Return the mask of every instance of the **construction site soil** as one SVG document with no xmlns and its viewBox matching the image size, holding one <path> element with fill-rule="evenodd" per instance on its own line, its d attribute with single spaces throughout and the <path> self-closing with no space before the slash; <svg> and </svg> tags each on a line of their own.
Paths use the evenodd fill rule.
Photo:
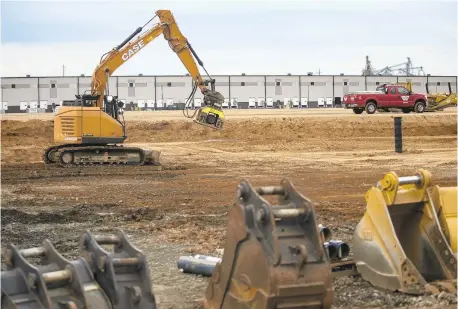
<svg viewBox="0 0 458 309">
<path fill-rule="evenodd" d="M 434 183 L 443 186 L 457 186 L 457 113 L 397 114 L 403 117 L 403 153 L 394 153 L 393 114 L 357 115 L 341 110 L 335 111 L 299 113 L 275 111 L 275 115 L 253 111 L 228 112 L 224 131 L 215 131 L 177 118 L 180 114 L 163 112 L 159 118 L 150 112 L 126 112 L 128 144 L 161 150 L 162 171 L 149 166 L 137 167 L 113 166 L 105 167 L 57 168 L 45 167 L 41 158 L 44 149 L 53 144 L 53 125 L 50 116 L 3 116 L 1 132 L 2 144 L 2 186 L 1 221 L 2 251 L 9 242 L 23 248 L 39 246 L 44 239 L 49 239 L 66 258 L 75 258 L 79 252 L 79 237 L 87 228 L 95 233 L 111 233 L 116 228 L 122 228 L 134 244 L 146 254 L 150 266 L 154 290 L 160 308 L 200 308 L 195 300 L 203 298 L 208 278 L 178 272 L 176 261 L 181 255 L 198 254 L 217 255 L 216 249 L 224 247 L 228 209 L 235 201 L 237 183 L 246 178 L 253 186 L 278 185 L 283 178 L 290 179 L 300 192 L 312 200 L 320 223 L 330 227 L 334 238 L 346 241 L 351 245 L 352 234 L 365 209 L 364 193 L 389 171 L 405 176 L 413 175 L 420 167 L 432 172 Z M 456 307 L 457 296 L 449 294 L 413 296 L 378 289 L 358 277 L 334 278 L 334 307 L 353 308 L 436 307 Z"/>
</svg>

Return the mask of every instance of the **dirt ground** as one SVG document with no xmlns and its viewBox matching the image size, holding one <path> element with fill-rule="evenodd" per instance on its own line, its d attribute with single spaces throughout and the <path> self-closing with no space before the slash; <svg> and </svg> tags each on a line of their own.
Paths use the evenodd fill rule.
<svg viewBox="0 0 458 309">
<path fill-rule="evenodd" d="M 77 257 L 79 235 L 85 230 L 109 233 L 115 228 L 122 228 L 136 246 L 147 255 L 159 308 L 199 308 L 191 301 L 203 298 L 208 278 L 179 273 L 175 261 L 181 256 L 193 253 L 216 255 L 216 249 L 224 246 L 228 209 L 235 201 L 236 186 L 244 178 L 255 186 L 278 185 L 282 178 L 290 179 L 300 192 L 312 200 L 320 222 L 330 227 L 335 238 L 351 243 L 353 229 L 364 212 L 366 191 L 388 172 L 393 171 L 403 176 L 413 175 L 420 167 L 432 172 L 434 183 L 443 186 L 457 186 L 457 124 L 456 109 L 451 112 L 400 115 L 403 119 L 404 153 L 394 153 L 393 118 L 397 114 L 353 115 L 350 110 L 335 109 L 299 111 L 229 111 L 223 132 L 216 132 L 184 120 L 179 112 L 126 112 L 128 144 L 160 150 L 163 169 L 159 172 L 150 167 L 104 167 L 63 169 L 44 167 L 41 157 L 43 150 L 53 143 L 53 129 L 50 115 L 2 115 L 1 225 L 2 249 L 10 242 L 21 248 L 37 246 L 47 237 L 66 258 Z M 456 306 L 456 295 L 427 296 L 415 297 L 374 288 L 360 278 L 339 278 L 334 280 L 335 297 L 333 306 L 349 308 L 436 307 Z"/>
</svg>

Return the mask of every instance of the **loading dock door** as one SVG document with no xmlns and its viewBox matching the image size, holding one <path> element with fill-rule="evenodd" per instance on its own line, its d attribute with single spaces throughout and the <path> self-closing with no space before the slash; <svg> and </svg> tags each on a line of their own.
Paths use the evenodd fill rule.
<svg viewBox="0 0 458 309">
<path fill-rule="evenodd" d="M 21 101 L 20 104 L 20 110 L 27 110 L 28 106 L 28 102 L 24 101 Z"/>
</svg>

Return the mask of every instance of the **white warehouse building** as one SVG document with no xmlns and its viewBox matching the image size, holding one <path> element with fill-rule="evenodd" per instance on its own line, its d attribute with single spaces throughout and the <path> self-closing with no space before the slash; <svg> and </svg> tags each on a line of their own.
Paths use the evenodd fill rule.
<svg viewBox="0 0 458 309">
<path fill-rule="evenodd" d="M 379 85 L 386 83 L 407 82 L 412 82 L 413 92 L 426 93 L 426 82 L 431 93 L 442 92 L 449 92 L 448 83 L 451 83 L 452 91 L 457 92 L 457 76 L 371 76 L 339 75 L 243 75 L 214 75 L 216 90 L 222 93 L 226 100 L 224 107 L 229 108 L 274 108 L 287 103 L 292 107 L 312 108 L 317 107 L 332 107 L 339 105 L 344 94 L 354 91 L 373 90 Z M 42 111 L 51 112 L 53 103 L 57 106 L 61 105 L 63 100 L 75 100 L 75 94 L 82 94 L 90 89 L 91 76 L 39 77 L 28 77 L 1 77 L 1 94 L 2 102 L 1 111 L 8 113 L 26 113 L 32 109 Z M 167 109 L 186 102 L 192 90 L 192 80 L 190 76 L 151 76 L 140 75 L 136 76 L 111 76 L 109 83 L 109 93 L 118 97 L 126 103 L 126 110 L 133 109 Z M 202 104 L 202 94 L 197 90 L 193 101 L 196 106 Z"/>
</svg>

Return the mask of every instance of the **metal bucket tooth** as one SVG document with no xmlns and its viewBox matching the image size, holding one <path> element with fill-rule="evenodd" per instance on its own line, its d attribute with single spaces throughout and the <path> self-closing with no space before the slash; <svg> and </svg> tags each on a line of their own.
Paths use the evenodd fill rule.
<svg viewBox="0 0 458 309">
<path fill-rule="evenodd" d="M 54 247 L 49 240 L 44 240 L 42 247 L 19 250 L 12 243 L 7 247 L 5 259 L 7 271 L 1 273 L 2 293 L 2 308 L 25 308 L 29 309 L 42 308 L 91 308 L 112 309 L 111 304 L 104 292 L 94 280 L 92 273 L 86 261 L 80 258 L 74 261 L 69 261 L 62 257 Z M 27 258 L 41 258 L 41 265 L 35 266 L 28 262 Z"/>
<path fill-rule="evenodd" d="M 88 262 L 94 274 L 96 280 L 108 296 L 112 303 L 114 309 L 127 309 L 132 308 L 141 309 L 145 308 L 152 309 L 156 309 L 156 303 L 152 287 L 151 279 L 147 262 L 144 254 L 132 245 L 120 229 L 115 235 L 93 235 L 88 231 L 82 236 L 80 242 L 82 254 Z M 113 245 L 113 252 L 108 252 L 101 247 L 101 245 Z"/>
<path fill-rule="evenodd" d="M 246 181 L 241 182 L 237 191 L 237 200 L 230 210 L 223 258 L 216 266 L 209 281 L 203 303 L 204 309 L 229 308 L 240 308 L 241 304 L 251 307 L 262 308 L 329 308 L 333 300 L 331 265 L 325 250 L 312 203 L 298 192 L 288 180 L 282 180 L 281 186 L 254 188 Z M 271 205 L 262 195 L 278 195 L 278 205 Z"/>
<path fill-rule="evenodd" d="M 354 258 L 358 270 L 363 278 L 378 287 L 399 291 L 411 294 L 424 294 L 426 283 L 436 281 L 454 279 L 457 274 L 457 259 L 451 248 L 449 243 L 443 232 L 434 207 L 428 197 L 427 190 L 431 184 L 431 176 L 428 171 L 421 169 L 415 176 L 399 177 L 393 172 L 389 173 L 366 193 L 366 211 L 356 228 L 353 237 L 353 246 Z"/>
</svg>

